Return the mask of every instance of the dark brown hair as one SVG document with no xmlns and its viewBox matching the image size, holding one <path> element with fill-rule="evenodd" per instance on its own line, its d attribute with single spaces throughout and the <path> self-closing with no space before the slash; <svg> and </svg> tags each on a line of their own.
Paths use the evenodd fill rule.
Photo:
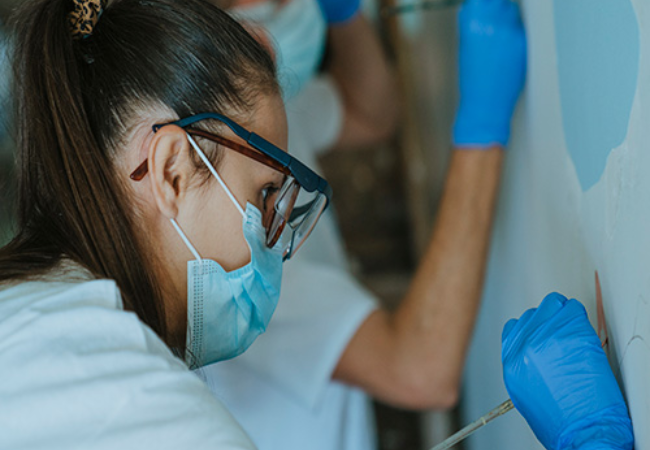
<svg viewBox="0 0 650 450">
<path fill-rule="evenodd" d="M 267 52 L 238 24 L 225 13 L 204 0 L 112 0 L 104 11 L 92 34 L 88 38 L 73 40 L 66 18 L 73 7 L 73 0 L 30 0 L 22 6 L 13 19 L 14 38 L 15 98 L 17 108 L 19 193 L 16 237 L 0 251 L 0 283 L 32 279 L 45 274 L 66 257 L 84 267 L 97 277 L 114 279 L 121 291 L 126 308 L 134 312 L 166 340 L 163 304 L 152 264 L 137 237 L 133 208 L 126 200 L 125 180 L 117 179 L 115 164 L 121 141 L 139 112 L 158 106 L 171 110 L 178 118 L 206 111 L 226 113 L 253 108 L 256 93 L 278 91 L 274 64 Z"/>
</svg>

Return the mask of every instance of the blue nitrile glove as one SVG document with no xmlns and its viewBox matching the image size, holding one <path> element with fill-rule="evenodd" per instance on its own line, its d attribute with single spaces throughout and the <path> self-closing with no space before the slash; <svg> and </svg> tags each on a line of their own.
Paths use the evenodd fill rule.
<svg viewBox="0 0 650 450">
<path fill-rule="evenodd" d="M 319 3 L 329 25 L 336 25 L 345 23 L 357 15 L 360 9 L 360 0 L 318 0 Z"/>
<path fill-rule="evenodd" d="M 459 14 L 459 66 L 460 104 L 455 123 L 453 135 L 454 145 L 458 147 L 488 147 L 495 144 L 505 146 L 509 140 L 511 119 L 518 98 L 525 81 L 527 53 L 525 31 L 521 20 L 518 5 L 509 0 L 466 0 Z"/>
<path fill-rule="evenodd" d="M 631 423 L 626 405 L 599 340 L 588 319 L 583 305 L 576 300 L 568 300 L 562 295 L 555 293 L 547 296 L 539 308 L 529 310 L 518 320 L 513 319 L 506 324 L 503 331 L 502 360 L 506 387 L 515 406 L 526 420 L 542 444 L 549 450 L 632 450 L 634 441 Z"/>
</svg>

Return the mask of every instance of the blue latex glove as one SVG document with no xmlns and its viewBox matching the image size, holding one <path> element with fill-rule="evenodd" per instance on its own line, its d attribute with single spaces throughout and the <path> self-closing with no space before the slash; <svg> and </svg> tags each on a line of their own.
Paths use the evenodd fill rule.
<svg viewBox="0 0 650 450">
<path fill-rule="evenodd" d="M 453 136 L 455 147 L 488 147 L 495 144 L 505 146 L 509 140 L 511 119 L 518 98 L 525 82 L 527 52 L 525 33 L 517 4 L 509 0 L 467 0 L 460 11 L 459 18 L 459 33 L 460 37 L 459 50 L 460 104 L 455 123 Z"/>
<path fill-rule="evenodd" d="M 518 320 L 510 320 L 504 328 L 502 354 L 505 384 L 515 406 L 527 421 L 541 443 L 549 450 L 579 449 L 584 450 L 632 450 L 634 441 L 631 423 L 626 405 L 597 336 L 589 322 L 583 305 L 576 300 L 568 300 L 562 295 L 555 293 L 547 296 L 539 308 L 529 310 Z"/>
<path fill-rule="evenodd" d="M 329 25 L 335 25 L 342 24 L 347 22 L 357 15 L 360 9 L 360 0 L 318 0 L 319 3 Z"/>
</svg>

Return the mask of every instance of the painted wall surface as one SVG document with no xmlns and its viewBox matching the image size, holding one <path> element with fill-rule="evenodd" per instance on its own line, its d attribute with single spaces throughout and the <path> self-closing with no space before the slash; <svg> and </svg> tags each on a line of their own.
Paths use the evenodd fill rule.
<svg viewBox="0 0 650 450">
<path fill-rule="evenodd" d="M 464 394 L 463 421 L 473 420 L 508 398 L 503 384 L 500 357 L 500 334 L 505 321 L 536 305 L 552 290 L 580 299 L 587 306 L 592 324 L 596 326 L 595 270 L 599 272 L 609 335 L 608 354 L 628 401 L 635 427 L 636 449 L 650 449 L 650 278 L 650 4 L 647 0 L 522 0 L 529 41 L 529 76 L 526 92 L 517 112 L 506 168 L 482 309 L 468 362 Z M 517 450 L 542 448 L 516 411 L 486 427 L 470 439 L 469 450 Z"/>
</svg>

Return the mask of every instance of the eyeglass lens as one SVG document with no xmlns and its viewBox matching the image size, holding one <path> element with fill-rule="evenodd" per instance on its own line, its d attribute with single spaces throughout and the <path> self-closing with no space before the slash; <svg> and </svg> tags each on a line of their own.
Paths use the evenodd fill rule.
<svg viewBox="0 0 650 450">
<path fill-rule="evenodd" d="M 294 179 L 288 178 L 277 197 L 267 229 L 267 245 L 272 248 L 280 241 L 286 259 L 290 258 L 301 246 L 310 234 L 326 206 L 327 200 L 323 194 L 306 192 Z"/>
</svg>

